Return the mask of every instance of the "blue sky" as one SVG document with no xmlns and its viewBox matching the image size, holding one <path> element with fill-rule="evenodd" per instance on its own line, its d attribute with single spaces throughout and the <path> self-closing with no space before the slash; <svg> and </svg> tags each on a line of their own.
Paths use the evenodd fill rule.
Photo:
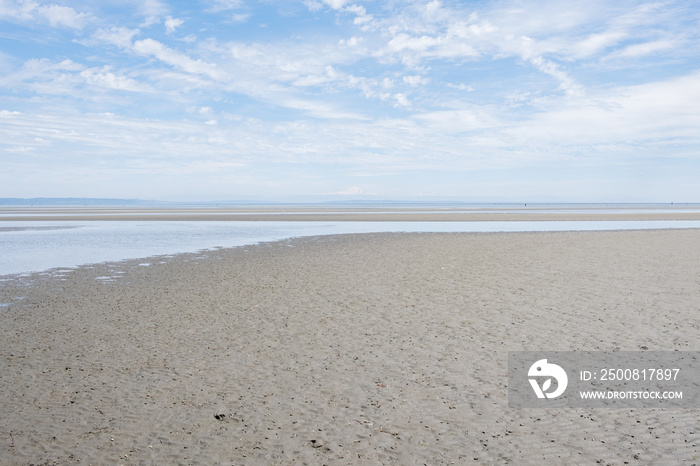
<svg viewBox="0 0 700 466">
<path fill-rule="evenodd" d="M 168 200 L 286 199 L 291 196 L 430 200 L 448 198 L 477 202 L 685 202 L 700 201 L 700 4 L 696 1 L 380 1 L 324 0 L 288 1 L 204 0 L 173 1 L 159 0 L 70 1 L 0 0 L 0 197 L 121 197 Z"/>
</svg>

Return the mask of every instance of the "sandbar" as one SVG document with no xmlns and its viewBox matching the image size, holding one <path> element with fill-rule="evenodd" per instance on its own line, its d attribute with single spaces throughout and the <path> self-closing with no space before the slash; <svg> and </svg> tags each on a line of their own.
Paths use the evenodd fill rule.
<svg viewBox="0 0 700 466">
<path fill-rule="evenodd" d="M 123 207 L 80 207 L 76 206 L 56 207 L 0 207 L 0 224 L 4 221 L 219 221 L 365 221 L 398 221 L 402 222 L 437 221 L 559 221 L 654 220 L 700 220 L 700 208 L 697 204 L 687 205 L 623 205 L 578 207 L 566 204 L 556 207 L 546 207 L 529 208 L 525 205 L 509 208 L 496 206 L 492 208 L 463 206 L 450 207 L 411 205 L 403 207 L 390 206 L 376 207 L 319 206 L 315 205 L 288 206 L 154 207 L 127 206 Z"/>
<path fill-rule="evenodd" d="M 700 229 L 601 232 L 477 233 L 383 233 L 310 237 L 249 246 L 80 267 L 3 278 L 0 289 L 0 464 L 517 464 L 696 464 L 700 459 L 699 410 L 637 409 L 512 409 L 507 403 L 507 352 L 523 350 L 698 350 L 700 323 Z"/>
</svg>

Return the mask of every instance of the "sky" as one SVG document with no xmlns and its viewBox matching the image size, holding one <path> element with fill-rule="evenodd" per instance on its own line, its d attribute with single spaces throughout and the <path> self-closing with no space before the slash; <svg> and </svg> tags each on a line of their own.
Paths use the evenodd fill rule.
<svg viewBox="0 0 700 466">
<path fill-rule="evenodd" d="M 501 0 L 497 1 L 229 0 L 54 0 L 0 0 L 0 197 L 110 197 L 181 201 L 330 199 L 457 200 L 479 202 L 699 202 L 700 195 L 700 1 Z"/>
</svg>

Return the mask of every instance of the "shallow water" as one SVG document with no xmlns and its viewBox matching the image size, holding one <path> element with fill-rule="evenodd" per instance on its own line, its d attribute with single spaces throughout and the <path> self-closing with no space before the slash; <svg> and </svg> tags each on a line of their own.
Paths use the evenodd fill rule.
<svg viewBox="0 0 700 466">
<path fill-rule="evenodd" d="M 620 230 L 683 228 L 700 228 L 700 221 L 678 221 L 492 221 L 470 222 L 318 222 L 240 221 L 39 221 L 3 222 L 0 227 L 0 275 L 34 272 L 60 267 L 73 267 L 86 264 L 189 252 L 220 247 L 231 247 L 296 237 L 352 233 L 391 232 L 498 232 Z"/>
</svg>

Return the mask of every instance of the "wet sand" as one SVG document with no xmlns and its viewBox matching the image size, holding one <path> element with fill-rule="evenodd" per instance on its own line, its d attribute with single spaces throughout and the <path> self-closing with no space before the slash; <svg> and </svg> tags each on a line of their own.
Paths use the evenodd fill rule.
<svg viewBox="0 0 700 466">
<path fill-rule="evenodd" d="M 177 207 L 6 207 L 0 208 L 0 226 L 3 221 L 157 221 L 375 221 L 554 221 L 657 220 L 700 220 L 700 213 L 698 204 L 653 206 L 641 204 L 608 207 L 604 205 L 586 208 L 573 206 L 528 208 L 524 206 L 509 208 L 498 207 L 490 208 L 478 208 L 467 206 L 444 207 L 436 208 L 413 205 L 405 207 L 387 207 L 301 206 L 269 206 Z"/>
<path fill-rule="evenodd" d="M 659 464 L 697 464 L 700 460 L 699 410 L 630 409 L 560 410 L 509 409 L 507 401 L 507 352 L 521 350 L 700 350 L 700 230 L 469 234 L 458 233 L 342 235 L 300 239 L 167 257 L 133 260 L 9 278 L 0 282 L 0 464 Z"/>
</svg>

